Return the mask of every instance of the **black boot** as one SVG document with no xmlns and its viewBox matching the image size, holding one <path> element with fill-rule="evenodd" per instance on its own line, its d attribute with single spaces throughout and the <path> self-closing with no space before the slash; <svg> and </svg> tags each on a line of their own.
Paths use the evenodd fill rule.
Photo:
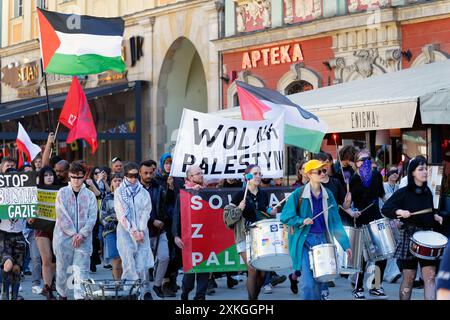
<svg viewBox="0 0 450 320">
<path fill-rule="evenodd" d="M 2 300 L 9 300 L 10 298 L 10 280 L 5 278 L 3 279 L 2 292 Z"/>
<path fill-rule="evenodd" d="M 12 284 L 12 293 L 11 300 L 24 300 L 24 298 L 23 297 L 19 295 L 20 282 L 15 282 L 13 283 Z"/>
</svg>

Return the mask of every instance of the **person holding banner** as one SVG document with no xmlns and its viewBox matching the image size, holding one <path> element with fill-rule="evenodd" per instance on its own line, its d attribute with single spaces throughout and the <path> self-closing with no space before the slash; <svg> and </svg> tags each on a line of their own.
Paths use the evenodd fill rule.
<svg viewBox="0 0 450 320">
<path fill-rule="evenodd" d="M 2 219 L 0 223 L 0 266 L 1 278 L 3 282 L 2 291 L 2 300 L 10 300 L 10 288 L 11 290 L 11 300 L 24 300 L 19 294 L 20 283 L 26 247 L 26 241 L 23 232 L 25 229 L 26 223 L 26 219 L 20 218 L 16 218 L 12 219 Z M 2 172 L 4 169 L 6 173 L 15 173 L 18 171 L 13 167 L 9 167 L 6 169 L 2 166 Z M 10 161 L 12 158 L 7 158 L 7 162 L 15 164 L 14 160 Z M 2 165 L 5 163 L 2 160 Z"/>
<path fill-rule="evenodd" d="M 302 300 L 321 300 L 322 296 L 323 284 L 315 280 L 310 265 L 309 250 L 314 246 L 326 243 L 333 243 L 334 236 L 350 258 L 352 254 L 348 237 L 345 231 L 340 217 L 338 211 L 338 207 L 335 198 L 330 190 L 321 185 L 326 175 L 325 164 L 318 160 L 309 160 L 305 166 L 305 172 L 309 179 L 309 183 L 302 187 L 297 188 L 288 200 L 283 209 L 279 220 L 290 227 L 289 248 L 293 263 L 293 269 L 302 271 L 300 279 L 301 287 L 300 295 Z"/>
<path fill-rule="evenodd" d="M 278 209 L 274 208 L 270 213 L 267 213 L 269 206 L 269 197 L 267 193 L 260 189 L 262 175 L 260 166 L 255 165 L 248 165 L 245 171 L 245 177 L 247 181 L 246 189 L 239 192 L 234 196 L 230 204 L 224 208 L 224 218 L 228 227 L 233 227 L 236 245 L 237 250 L 246 264 L 248 272 L 247 285 L 248 296 L 249 300 L 257 300 L 265 279 L 265 273 L 252 267 L 246 253 L 246 238 L 245 231 L 251 224 L 260 220 L 269 218 L 275 218 Z"/>
<path fill-rule="evenodd" d="M 73 274 L 75 283 L 74 292 L 74 296 L 76 300 L 81 300 L 85 298 L 79 281 L 87 279 L 87 274 L 89 269 L 90 259 L 92 252 L 92 231 L 97 219 L 97 212 L 98 208 L 96 198 L 94 194 L 86 188 L 84 182 L 87 172 L 87 167 L 78 161 L 74 161 L 70 166 L 69 171 L 70 184 L 58 191 L 55 204 L 56 212 L 56 222 L 53 237 L 53 246 L 56 259 L 56 288 L 61 300 L 67 300 L 68 292 L 68 275 Z"/>
<path fill-rule="evenodd" d="M 194 283 L 196 280 L 197 284 L 196 293 L 193 300 L 205 300 L 209 281 L 210 273 L 184 273 L 182 283 L 182 287 L 181 300 L 188 300 L 189 294 L 194 288 Z M 197 190 L 205 188 L 204 187 L 203 171 L 199 166 L 193 165 L 188 167 L 186 173 L 186 179 L 185 188 Z M 175 244 L 182 250 L 184 249 L 184 243 L 182 239 L 181 228 L 182 230 L 181 221 L 180 194 L 178 194 L 176 201 L 173 218 L 172 233 L 174 237 Z"/>
<path fill-rule="evenodd" d="M 117 246 L 122 262 L 123 271 L 122 276 L 122 280 L 143 281 L 143 289 L 140 298 L 142 300 L 153 300 L 148 284 L 148 269 L 154 266 L 154 259 L 151 248 L 150 241 L 149 232 L 147 224 L 152 210 L 152 204 L 150 196 L 139 181 L 138 164 L 131 162 L 124 165 L 124 171 L 125 177 L 119 187 L 115 192 L 114 201 L 114 207 L 118 221 L 117 232 Z"/>
<path fill-rule="evenodd" d="M 387 200 L 382 209 L 382 213 L 386 216 L 393 219 L 399 218 L 403 224 L 400 231 L 400 240 L 397 246 L 395 257 L 402 273 L 403 277 L 399 292 L 400 300 L 410 300 L 411 296 L 418 263 L 421 269 L 421 273 L 424 280 L 424 300 L 436 300 L 436 286 L 435 279 L 438 260 L 419 259 L 409 251 L 411 238 L 416 231 L 424 231 L 439 228 L 439 224 L 442 224 L 443 219 L 433 208 L 433 197 L 430 189 L 427 185 L 427 164 L 425 158 L 414 158 L 408 166 L 408 183 L 406 187 L 401 188 L 397 191 Z M 418 215 L 410 214 L 425 209 L 431 209 L 430 212 Z"/>
</svg>

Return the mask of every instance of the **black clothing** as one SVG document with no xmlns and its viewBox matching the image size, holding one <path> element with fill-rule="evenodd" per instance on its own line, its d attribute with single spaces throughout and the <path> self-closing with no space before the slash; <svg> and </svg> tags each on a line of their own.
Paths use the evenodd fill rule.
<svg viewBox="0 0 450 320">
<path fill-rule="evenodd" d="M 417 187 L 417 193 L 414 187 L 403 187 L 398 190 L 387 200 L 382 209 L 383 215 L 393 219 L 397 219 L 396 210 L 400 209 L 414 212 L 429 208 L 433 208 L 433 199 L 432 194 L 428 187 L 422 188 Z M 439 227 L 437 223 L 434 219 L 434 211 L 433 213 L 414 215 L 406 219 L 401 218 L 400 220 L 404 223 L 405 228 L 409 225 L 417 227 L 426 230 Z"/>
<path fill-rule="evenodd" d="M 246 206 L 243 212 L 243 216 L 246 221 L 252 223 L 268 217 L 261 213 L 262 212 L 266 213 L 269 206 L 269 197 L 267 193 L 259 188 L 257 194 L 255 195 L 249 191 L 247 193 Z M 245 190 L 242 190 L 237 193 L 233 197 L 231 202 L 237 206 L 238 206 L 243 199 Z"/>
<path fill-rule="evenodd" d="M 397 263 L 400 270 L 407 269 L 412 270 L 416 269 L 418 262 L 421 268 L 427 266 L 437 266 L 437 260 L 427 260 L 421 259 L 413 255 L 409 250 L 410 244 L 410 238 L 418 231 L 423 230 L 438 229 L 439 225 L 434 218 L 434 208 L 432 213 L 414 215 L 406 219 L 400 218 L 403 223 L 400 230 L 401 237 L 396 250 Z M 426 185 L 419 187 L 417 186 L 413 183 L 396 191 L 383 206 L 382 211 L 383 215 L 393 219 L 397 219 L 396 210 L 400 209 L 414 212 L 425 209 L 433 208 L 433 199 L 431 191 Z"/>
<path fill-rule="evenodd" d="M 345 166 L 347 167 L 343 167 L 343 169 L 346 181 L 350 183 L 351 177 L 355 176 L 355 172 L 351 166 Z M 339 181 L 344 188 L 345 190 L 346 188 L 346 183 L 342 175 L 342 170 L 339 168 L 335 170 L 336 172 L 334 176 L 333 177 L 339 180 Z"/>
<path fill-rule="evenodd" d="M 149 233 L 150 237 L 155 237 L 166 230 L 167 226 L 168 219 L 165 212 L 165 208 L 164 204 L 165 194 L 163 187 L 157 183 L 152 179 L 151 183 L 148 188 L 143 184 L 143 188 L 148 191 L 150 196 L 152 205 L 152 209 L 150 217 L 147 224 L 149 229 Z M 154 220 L 158 220 L 163 222 L 164 226 L 162 230 L 160 230 L 153 225 Z"/>
<path fill-rule="evenodd" d="M 322 183 L 323 186 L 331 191 L 338 205 L 343 205 L 343 204 L 345 200 L 346 193 L 346 189 L 342 185 L 337 178 L 331 177 L 329 177 L 329 181 L 326 183 Z M 353 222 L 351 217 L 350 217 L 348 213 L 339 208 L 339 213 L 342 221 L 344 225 L 353 225 Z"/>
<path fill-rule="evenodd" d="M 352 195 L 352 199 L 355 207 L 360 211 L 364 210 L 366 208 L 371 204 L 374 204 L 363 212 L 360 217 L 356 219 L 357 228 L 358 227 L 365 225 L 371 222 L 382 218 L 379 207 L 379 198 L 383 198 L 385 194 L 382 178 L 381 174 L 377 171 L 373 171 L 372 175 L 372 179 L 371 183 L 368 188 L 364 187 L 361 179 L 358 174 L 353 175 L 350 181 L 350 190 Z"/>
</svg>

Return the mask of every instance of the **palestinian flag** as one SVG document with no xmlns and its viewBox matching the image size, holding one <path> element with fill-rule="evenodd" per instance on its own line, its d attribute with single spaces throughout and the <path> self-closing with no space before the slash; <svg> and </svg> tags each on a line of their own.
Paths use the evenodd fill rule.
<svg viewBox="0 0 450 320">
<path fill-rule="evenodd" d="M 43 63 L 44 71 L 48 73 L 67 75 L 83 75 L 100 73 L 108 70 L 112 70 L 121 73 L 125 71 L 126 67 L 122 57 L 122 42 L 124 30 L 124 22 L 122 18 L 101 18 L 74 14 L 70 15 L 47 11 L 37 8 L 40 33 L 40 44 Z"/>
<path fill-rule="evenodd" d="M 285 143 L 291 145 L 296 146 L 314 152 L 319 152 L 323 139 L 328 128 L 326 124 L 313 114 L 303 109 L 299 106 L 277 91 L 265 88 L 256 87 L 240 81 L 236 81 L 241 114 L 243 120 L 259 120 L 270 119 L 278 116 L 281 112 L 285 112 Z"/>
</svg>

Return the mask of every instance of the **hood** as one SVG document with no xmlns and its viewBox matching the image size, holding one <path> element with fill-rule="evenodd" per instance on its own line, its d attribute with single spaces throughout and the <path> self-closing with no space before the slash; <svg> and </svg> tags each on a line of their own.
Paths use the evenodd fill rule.
<svg viewBox="0 0 450 320">
<path fill-rule="evenodd" d="M 160 169 L 162 173 L 169 174 L 169 172 L 165 172 L 164 167 L 164 163 L 167 158 L 172 158 L 171 154 L 169 153 L 164 153 L 160 158 Z"/>
</svg>

